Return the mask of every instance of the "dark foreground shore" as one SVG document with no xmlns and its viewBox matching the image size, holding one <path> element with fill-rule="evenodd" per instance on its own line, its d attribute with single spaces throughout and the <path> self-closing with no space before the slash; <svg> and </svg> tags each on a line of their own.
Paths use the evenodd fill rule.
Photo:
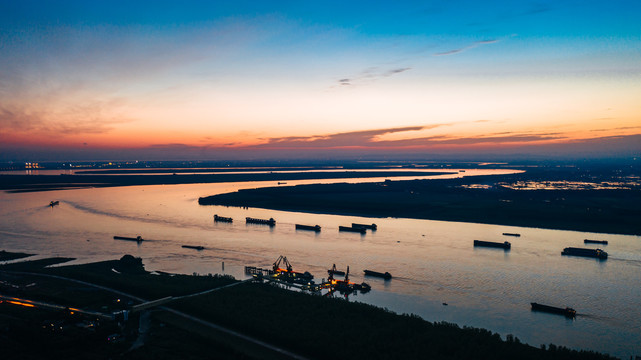
<svg viewBox="0 0 641 360">
<path fill-rule="evenodd" d="M 495 176 L 483 176 L 454 179 L 402 181 L 387 181 L 383 183 L 309 185 L 252 189 L 200 198 L 199 205 L 245 206 L 280 210 L 375 217 L 396 217 L 481 223 L 618 234 L 641 235 L 641 188 L 601 189 L 561 189 L 515 190 L 509 185 L 527 182 L 542 182 L 547 178 L 536 178 L 542 174 L 522 173 L 518 174 Z"/>
<path fill-rule="evenodd" d="M 49 268 L 45 266 L 70 260 L 65 258 L 46 259 L 0 266 L 0 294 L 17 299 L 26 299 L 61 305 L 64 310 L 53 310 L 38 306 L 26 306 L 24 301 L 0 301 L 0 346 L 7 357 L 39 358 L 154 359 L 158 358 L 223 359 L 283 359 L 295 354 L 300 358 L 319 359 L 328 357 L 359 359 L 609 359 L 609 356 L 593 352 L 571 350 L 553 345 L 534 347 L 521 342 L 510 334 L 505 341 L 497 334 L 483 329 L 463 327 L 447 323 L 432 323 L 413 315 L 401 315 L 369 305 L 285 290 L 271 285 L 255 283 L 240 283 L 229 276 L 154 274 L 145 271 L 141 260 L 128 255 L 118 260 L 81 265 Z M 98 319 L 85 312 L 117 313 L 122 310 L 131 310 L 144 301 L 197 293 L 212 289 L 220 290 L 196 295 L 137 312 L 130 311 L 129 319 Z M 284 350 L 285 354 L 248 340 L 246 336 Z"/>
</svg>

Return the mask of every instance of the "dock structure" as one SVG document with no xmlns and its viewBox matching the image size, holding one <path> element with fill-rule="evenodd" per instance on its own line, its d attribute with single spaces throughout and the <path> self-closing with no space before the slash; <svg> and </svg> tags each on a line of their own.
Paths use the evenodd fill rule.
<svg viewBox="0 0 641 360">
<path fill-rule="evenodd" d="M 372 230 L 372 231 L 376 231 L 377 230 L 377 226 L 375 223 L 371 224 L 364 224 L 352 223 L 352 228 L 360 228 Z"/>
<path fill-rule="evenodd" d="M 260 219 L 256 218 L 246 217 L 246 223 L 249 224 L 260 224 L 264 225 L 275 226 L 276 221 L 272 218 L 268 219 Z"/>
<path fill-rule="evenodd" d="M 314 225 L 316 226 L 309 225 L 295 224 L 295 229 L 298 230 L 307 230 L 311 231 L 320 232 L 321 231 L 321 227 L 318 225 Z"/>
<path fill-rule="evenodd" d="M 218 216 L 216 213 L 214 216 L 214 221 L 217 222 L 223 222 L 232 223 L 233 221 L 234 220 L 230 217 L 228 217 Z"/>
<path fill-rule="evenodd" d="M 339 226 L 339 231 L 342 232 L 354 232 L 362 234 L 364 234 L 366 233 L 366 229 L 364 228 L 357 228 L 345 226 Z"/>
<path fill-rule="evenodd" d="M 511 249 L 511 245 L 510 243 L 506 241 L 501 243 L 502 242 L 492 242 L 488 241 L 474 240 L 474 246 L 477 247 L 477 246 L 482 247 L 501 248 L 505 250 L 507 250 Z"/>
</svg>

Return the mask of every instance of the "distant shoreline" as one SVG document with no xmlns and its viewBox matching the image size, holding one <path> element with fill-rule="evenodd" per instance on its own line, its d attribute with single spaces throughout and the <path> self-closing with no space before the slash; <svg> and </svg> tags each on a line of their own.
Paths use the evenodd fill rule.
<svg viewBox="0 0 641 360">
<path fill-rule="evenodd" d="M 641 216 L 641 190 L 534 190 L 522 191 L 496 186 L 497 183 L 523 180 L 528 174 L 480 176 L 467 178 L 399 181 L 389 181 L 382 183 L 302 185 L 289 187 L 250 189 L 200 198 L 198 204 L 263 208 L 277 210 L 352 216 L 409 218 L 431 220 L 468 222 L 509 226 L 515 226 L 629 235 L 641 235 L 641 225 L 638 221 Z M 466 188 L 467 185 L 480 183 L 492 188 Z"/>
<path fill-rule="evenodd" d="M 420 177 L 428 177 L 446 174 L 455 173 L 454 171 L 430 172 L 409 170 L 405 171 L 388 171 L 383 169 L 370 171 L 360 171 L 346 170 L 342 172 L 309 171 L 305 172 L 244 174 L 185 174 L 163 175 L 34 175 L 0 175 L 0 189 L 9 192 L 31 192 L 61 190 L 86 188 L 105 187 L 156 185 L 169 185 L 207 183 L 270 181 L 314 180 L 360 178 L 391 177 L 411 176 Z"/>
</svg>

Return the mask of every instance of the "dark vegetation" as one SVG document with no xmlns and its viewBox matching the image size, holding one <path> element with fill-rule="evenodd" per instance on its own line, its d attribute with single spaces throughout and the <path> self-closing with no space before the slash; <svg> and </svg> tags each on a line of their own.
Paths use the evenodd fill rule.
<svg viewBox="0 0 641 360">
<path fill-rule="evenodd" d="M 402 172 L 391 172 L 383 170 L 360 172 L 347 171 L 341 172 L 316 172 L 312 171 L 296 173 L 224 174 L 186 174 L 166 175 L 133 175 L 129 174 L 117 175 L 11 175 L 0 175 L 0 190 L 7 190 L 13 192 L 23 192 L 57 190 L 90 187 L 103 187 L 145 185 L 206 183 L 252 181 L 278 181 L 316 179 L 336 179 L 360 177 L 413 176 L 420 177 L 436 175 L 440 173 L 428 173 L 409 170 Z"/>
<path fill-rule="evenodd" d="M 498 176 L 484 176 L 437 180 L 391 181 L 381 183 L 306 185 L 242 190 L 237 192 L 217 195 L 198 199 L 201 205 L 247 206 L 283 210 L 379 217 L 397 217 L 470 222 L 610 233 L 641 235 L 641 187 L 632 182 L 631 189 L 599 190 L 592 189 L 570 190 L 514 190 L 501 185 L 527 181 L 564 181 L 593 182 L 612 181 L 612 176 L 596 176 L 576 171 L 530 170 L 526 173 Z M 468 188 L 472 185 L 482 185 L 488 188 Z"/>
<path fill-rule="evenodd" d="M 521 343 L 514 335 L 503 341 L 499 335 L 483 329 L 460 327 L 453 324 L 428 322 L 414 315 L 401 315 L 369 305 L 289 291 L 265 284 L 246 283 L 211 293 L 178 301 L 169 306 L 197 317 L 257 338 L 313 359 L 328 357 L 363 359 L 413 358 L 446 359 L 605 359 L 609 357 L 597 353 L 571 350 L 553 345 L 537 348 Z M 142 348 L 128 352 L 127 348 L 136 338 L 137 316 L 119 331 L 123 334 L 122 342 L 106 343 L 103 337 L 110 325 L 98 337 L 88 333 L 77 334 L 75 329 L 59 333 L 40 332 L 42 319 L 51 320 L 63 315 L 0 303 L 0 343 L 9 355 L 31 342 L 51 346 L 53 350 L 35 347 L 21 353 L 27 358 L 39 358 L 50 353 L 53 357 L 76 358 L 116 358 L 139 359 L 172 358 L 194 359 L 215 358 L 235 359 L 266 358 L 267 354 L 257 353 L 241 340 L 203 328 L 159 309 L 151 313 L 151 329 Z M 138 258 L 126 255 L 119 260 L 44 269 L 45 261 L 23 263 L 19 270 L 59 275 L 110 287 L 149 299 L 191 293 L 235 282 L 232 277 L 215 275 L 197 276 L 163 274 L 153 275 L 143 270 Z M 16 284 L 20 296 L 44 299 L 62 304 L 72 303 L 87 307 L 109 306 L 110 311 L 123 306 L 123 302 L 114 303 L 115 295 L 79 284 L 33 275 L 29 276 L 6 271 L 17 267 L 13 265 L 0 266 L 0 278 L 7 283 Z M 135 271 L 115 273 L 112 269 L 122 265 Z M 38 286 L 24 286 L 34 282 Z"/>
<path fill-rule="evenodd" d="M 34 254 L 20 253 L 15 253 L 7 252 L 4 250 L 0 250 L 0 261 L 6 261 L 18 259 L 28 257 L 33 255 Z"/>
</svg>

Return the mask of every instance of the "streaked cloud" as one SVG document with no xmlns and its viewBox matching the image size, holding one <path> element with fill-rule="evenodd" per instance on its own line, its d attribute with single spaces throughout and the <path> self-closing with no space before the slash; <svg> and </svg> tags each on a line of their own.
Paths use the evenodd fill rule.
<svg viewBox="0 0 641 360">
<path fill-rule="evenodd" d="M 452 55 L 464 52 L 464 51 L 484 45 L 497 43 L 501 40 L 497 39 L 491 39 L 489 40 L 485 40 L 477 41 L 467 46 L 447 51 L 444 52 L 434 53 L 433 56 L 443 56 Z"/>
</svg>

